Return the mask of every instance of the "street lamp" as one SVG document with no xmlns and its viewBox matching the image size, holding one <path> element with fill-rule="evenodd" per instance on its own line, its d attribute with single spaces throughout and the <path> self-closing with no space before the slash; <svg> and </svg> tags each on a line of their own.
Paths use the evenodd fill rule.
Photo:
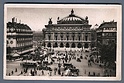
<svg viewBox="0 0 124 83">
<path fill-rule="evenodd" d="M 60 61 L 60 57 L 58 57 L 59 61 L 58 68 L 59 68 L 58 72 L 59 76 L 61 74 L 60 69 L 61 66 Z"/>
</svg>

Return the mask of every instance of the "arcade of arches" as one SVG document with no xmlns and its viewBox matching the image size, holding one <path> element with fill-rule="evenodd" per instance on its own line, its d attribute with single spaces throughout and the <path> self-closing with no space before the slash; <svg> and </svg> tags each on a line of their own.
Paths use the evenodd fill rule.
<svg viewBox="0 0 124 83">
<path fill-rule="evenodd" d="M 57 42 L 53 43 L 49 42 L 44 44 L 45 47 L 54 48 L 90 48 L 90 43 L 82 43 L 84 44 L 80 43 L 73 43 L 75 42 L 71 43 L 66 42 L 68 43 L 63 42 L 65 43 L 61 42 Z"/>
<path fill-rule="evenodd" d="M 53 48 L 76 48 L 89 49 L 91 46 L 91 29 L 90 31 L 91 25 L 89 25 L 89 21 L 87 16 L 84 18 L 78 16 L 74 14 L 74 10 L 73 10 L 70 12 L 72 13 L 67 16 L 61 19 L 58 16 L 57 20 L 57 24 L 52 24 L 53 22 L 52 23 L 52 18 L 49 19 L 48 25 L 45 25 L 45 28 L 43 29 L 44 39 L 44 47 Z"/>
</svg>

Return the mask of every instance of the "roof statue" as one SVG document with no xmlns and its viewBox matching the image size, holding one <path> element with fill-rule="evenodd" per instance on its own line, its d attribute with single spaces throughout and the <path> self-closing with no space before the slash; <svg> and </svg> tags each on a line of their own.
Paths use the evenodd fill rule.
<svg viewBox="0 0 124 83">
<path fill-rule="evenodd" d="M 74 10 L 72 8 L 71 13 L 72 16 L 74 14 Z"/>
<path fill-rule="evenodd" d="M 52 24 L 52 18 L 49 18 L 49 20 L 48 24 Z"/>
</svg>

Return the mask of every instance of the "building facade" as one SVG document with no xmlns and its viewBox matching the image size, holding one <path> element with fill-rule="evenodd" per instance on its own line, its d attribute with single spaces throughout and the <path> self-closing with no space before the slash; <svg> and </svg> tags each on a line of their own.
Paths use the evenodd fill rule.
<svg viewBox="0 0 124 83">
<path fill-rule="evenodd" d="M 117 22 L 111 21 L 109 22 L 103 22 L 99 27 L 96 32 L 97 32 L 97 41 L 102 44 L 106 44 L 106 45 L 110 43 L 108 42 L 112 42 L 116 43 L 117 35 Z"/>
<path fill-rule="evenodd" d="M 49 19 L 48 25 L 45 25 L 45 29 L 43 29 L 44 39 L 44 46 L 49 48 L 58 49 L 58 48 L 61 49 L 74 49 L 72 48 L 87 50 L 91 48 L 91 29 L 90 31 L 91 25 L 89 25 L 89 21 L 87 15 L 84 19 L 74 14 L 74 12 L 72 8 L 71 14 L 70 14 L 67 16 L 61 19 L 58 16 L 57 20 L 57 24 L 53 24 L 52 22 L 52 18 Z"/>
<path fill-rule="evenodd" d="M 7 30 L 6 28 L 7 32 L 6 30 L 7 34 L 6 41 L 7 55 L 10 55 L 14 53 L 17 53 L 21 55 L 22 54 L 28 53 L 28 52 L 32 51 L 33 43 L 33 33 L 31 29 L 28 25 L 19 23 L 17 23 L 17 19 L 14 17 L 13 19 L 12 17 L 12 22 L 8 22 L 7 25 Z"/>
</svg>

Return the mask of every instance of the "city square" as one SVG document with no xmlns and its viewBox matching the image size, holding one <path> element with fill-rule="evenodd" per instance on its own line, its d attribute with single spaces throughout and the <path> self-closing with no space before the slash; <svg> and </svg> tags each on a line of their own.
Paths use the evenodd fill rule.
<svg viewBox="0 0 124 83">
<path fill-rule="evenodd" d="M 117 77 L 117 66 L 118 68 L 117 61 L 118 63 L 117 54 L 118 41 L 117 38 L 118 34 L 117 33 L 118 25 L 121 19 L 117 18 L 119 11 L 117 13 L 118 7 L 114 6 L 106 8 L 105 6 L 89 6 L 89 8 L 84 6 L 80 7 L 76 6 L 64 6 L 57 8 L 51 5 L 47 6 L 42 6 L 42 5 L 37 8 L 27 8 L 23 7 L 15 8 L 8 7 L 7 11 L 6 34 L 6 49 L 5 64 L 5 68 L 4 73 L 6 77 L 11 77 L 15 76 L 19 77 L 24 76 L 30 76 L 53 77 Z"/>
</svg>

